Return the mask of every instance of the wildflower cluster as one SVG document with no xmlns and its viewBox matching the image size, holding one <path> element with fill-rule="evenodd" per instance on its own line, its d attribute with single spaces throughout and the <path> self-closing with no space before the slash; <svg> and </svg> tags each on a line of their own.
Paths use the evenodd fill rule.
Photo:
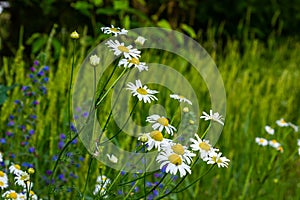
<svg viewBox="0 0 300 200">
<path fill-rule="evenodd" d="M 186 146 L 171 139 L 171 138 L 177 130 L 171 123 L 168 117 L 157 114 L 152 114 L 146 118 L 146 122 L 151 123 L 152 125 L 152 130 L 146 133 L 141 133 L 138 138 L 145 146 L 148 152 L 156 148 L 159 152 L 156 161 L 160 164 L 160 168 L 167 173 L 175 175 L 179 171 L 181 177 L 185 176 L 187 173 L 191 173 L 191 165 L 196 154 L 193 152 L 199 152 L 200 158 L 208 164 L 217 164 L 218 167 L 227 167 L 229 160 L 220 153 L 218 149 L 214 148 L 210 145 L 208 140 L 203 140 L 195 133 L 196 141 L 194 138 L 190 138 L 191 146 Z M 144 62 L 140 62 L 141 52 L 132 45 L 126 45 L 116 39 L 114 40 L 110 40 L 105 43 L 116 56 L 122 56 L 119 62 L 118 66 L 123 66 L 126 68 L 137 68 L 139 72 L 148 70 L 148 66 Z M 156 95 L 159 91 L 151 89 L 146 85 L 142 83 L 141 79 L 136 79 L 135 82 L 128 82 L 126 90 L 129 90 L 133 96 L 144 103 L 150 103 L 153 101 L 158 101 L 158 97 Z M 213 113 L 211 109 L 209 115 L 204 111 L 200 119 L 215 121 L 224 126 L 223 117 L 217 113 Z M 126 30 L 112 26 L 102 28 L 102 31 L 107 34 L 113 34 L 115 36 L 128 34 Z M 192 102 L 187 98 L 181 94 L 175 94 L 169 94 L 169 98 L 176 100 L 181 103 L 186 103 L 192 106 Z M 136 43 L 143 44 L 147 40 L 140 36 L 135 41 Z M 96 63 L 96 55 L 90 58 L 90 64 L 93 65 Z"/>
<path fill-rule="evenodd" d="M 256 137 L 255 140 L 256 143 L 261 146 L 269 146 L 279 151 L 279 152 L 283 152 L 284 150 L 284 149 L 280 143 L 275 139 L 269 139 L 269 140 L 263 137 Z M 296 132 L 298 132 L 298 126 L 297 126 L 290 122 L 287 122 L 282 118 L 278 120 L 276 120 L 276 124 L 280 127 L 290 127 Z M 275 129 L 268 125 L 266 125 L 265 127 L 265 131 L 269 134 L 267 135 L 274 135 L 275 133 Z M 300 156 L 300 151 L 299 154 Z"/>
<path fill-rule="evenodd" d="M 28 168 L 26 171 L 22 170 L 20 165 L 12 163 L 9 164 L 9 160 L 5 160 L 4 162 L 2 153 L 0 151 L 0 162 L 4 164 L 4 166 L 9 165 L 8 169 L 4 168 L 0 170 L 0 181 L 1 197 L 4 199 L 30 199 L 35 200 L 39 199 L 37 195 L 33 192 L 32 187 L 33 189 L 33 183 L 31 180 L 32 176 L 35 172 L 36 171 L 32 168 Z M 13 184 L 9 184 L 13 182 L 15 183 Z"/>
<path fill-rule="evenodd" d="M 41 65 L 39 61 L 36 60 L 30 68 L 30 74 L 28 75 L 27 84 L 21 86 L 20 91 L 21 97 L 14 101 L 14 110 L 10 115 L 7 121 L 7 126 L 5 136 L 1 138 L 1 142 L 3 146 L 6 150 L 13 148 L 11 151 L 27 152 L 26 154 L 31 157 L 33 156 L 37 156 L 36 148 L 30 143 L 30 139 L 36 134 L 36 128 L 38 120 L 37 113 L 40 105 L 40 101 L 47 93 L 47 89 L 46 87 L 49 80 L 48 76 L 49 70 L 48 66 Z M 33 167 L 33 165 L 24 161 L 21 166 L 28 167 Z M 20 146 L 11 145 L 16 141 L 14 140 L 21 140 Z M 15 159 L 15 154 L 11 152 L 10 155 L 11 159 Z"/>
</svg>

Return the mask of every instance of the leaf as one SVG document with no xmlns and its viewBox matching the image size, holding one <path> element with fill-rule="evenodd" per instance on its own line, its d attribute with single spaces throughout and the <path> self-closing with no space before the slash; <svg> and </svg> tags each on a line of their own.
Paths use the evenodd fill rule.
<svg viewBox="0 0 300 200">
<path fill-rule="evenodd" d="M 117 10 L 127 10 L 129 7 L 129 3 L 128 1 L 120 0 L 116 1 L 118 0 L 115 0 L 113 3 L 114 9 Z"/>
<path fill-rule="evenodd" d="M 196 34 L 192 27 L 187 25 L 188 24 L 182 24 L 181 23 L 180 28 L 187 33 L 190 37 L 195 38 L 196 38 Z"/>
<path fill-rule="evenodd" d="M 71 4 L 71 6 L 83 14 L 89 17 L 90 17 L 90 9 L 93 8 L 93 5 L 88 2 L 84 1 L 78 1 L 76 2 Z"/>
<path fill-rule="evenodd" d="M 156 24 L 159 26 L 159 27 L 168 29 L 172 29 L 171 26 L 167 20 L 163 19 L 161 20 Z"/>
</svg>

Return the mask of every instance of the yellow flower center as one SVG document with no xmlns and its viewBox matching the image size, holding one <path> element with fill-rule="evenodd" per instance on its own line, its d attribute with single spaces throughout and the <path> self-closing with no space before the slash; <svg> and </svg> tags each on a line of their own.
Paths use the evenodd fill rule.
<svg viewBox="0 0 300 200">
<path fill-rule="evenodd" d="M 278 142 L 274 139 L 270 141 L 274 144 L 275 144 Z"/>
<path fill-rule="evenodd" d="M 261 143 L 265 142 L 263 141 L 265 140 L 261 138 L 259 141 Z"/>
<path fill-rule="evenodd" d="M 169 120 L 167 118 L 161 117 L 163 118 L 160 118 L 156 121 L 159 123 L 164 126 L 168 126 L 169 124 Z"/>
<path fill-rule="evenodd" d="M 139 94 L 143 95 L 147 95 L 149 93 L 143 88 L 139 88 L 136 90 Z"/>
<path fill-rule="evenodd" d="M 12 193 L 8 194 L 8 198 L 17 199 L 17 193 L 15 192 L 10 192 Z"/>
<path fill-rule="evenodd" d="M 146 134 L 144 134 L 140 137 L 140 141 L 144 143 L 148 141 L 148 138 Z"/>
<path fill-rule="evenodd" d="M 4 177 L 5 173 L 2 171 L 0 171 L 0 177 Z"/>
<path fill-rule="evenodd" d="M 175 154 L 173 154 L 169 156 L 168 159 L 171 163 L 177 166 L 182 164 L 182 160 L 179 155 Z"/>
<path fill-rule="evenodd" d="M 182 145 L 181 144 L 178 144 L 174 145 L 171 147 L 174 152 L 179 155 L 183 155 L 184 153 L 184 149 Z"/>
<path fill-rule="evenodd" d="M 128 61 L 134 64 L 139 65 L 140 63 L 138 59 L 134 58 L 133 58 L 130 60 Z"/>
<path fill-rule="evenodd" d="M 21 169 L 20 165 L 16 164 L 15 163 L 14 167 L 19 170 Z"/>
<path fill-rule="evenodd" d="M 4 182 L 2 181 L 0 181 L 0 186 L 4 186 Z"/>
<path fill-rule="evenodd" d="M 113 32 L 121 32 L 116 28 L 110 28 L 110 31 Z"/>
<path fill-rule="evenodd" d="M 283 124 L 285 124 L 287 122 L 283 119 L 282 119 L 279 121 Z"/>
<path fill-rule="evenodd" d="M 181 99 L 184 99 L 185 97 L 181 95 L 179 95 L 180 100 Z"/>
<path fill-rule="evenodd" d="M 277 149 L 278 151 L 283 152 L 284 150 L 282 146 L 279 146 Z"/>
<path fill-rule="evenodd" d="M 200 148 L 206 151 L 209 151 L 210 150 L 210 146 L 206 143 L 205 142 L 201 142 L 199 145 Z"/>
<path fill-rule="evenodd" d="M 123 46 L 118 46 L 118 49 L 123 52 L 128 53 L 129 53 L 129 49 L 127 47 Z"/>
<path fill-rule="evenodd" d="M 150 137 L 155 140 L 158 141 L 162 141 L 163 140 L 163 136 L 161 132 L 157 130 L 153 130 L 155 131 L 150 132 Z"/>
</svg>

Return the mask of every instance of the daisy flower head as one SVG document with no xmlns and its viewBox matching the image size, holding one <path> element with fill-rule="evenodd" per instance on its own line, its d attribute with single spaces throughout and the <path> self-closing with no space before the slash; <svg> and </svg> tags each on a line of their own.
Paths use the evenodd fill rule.
<svg viewBox="0 0 300 200">
<path fill-rule="evenodd" d="M 210 156 L 205 158 L 205 160 L 207 163 L 208 164 L 218 164 L 216 165 L 220 168 L 221 167 L 225 167 L 227 168 L 229 164 L 230 160 L 225 157 L 222 157 L 222 153 L 220 153 L 222 152 L 218 153 L 215 152 L 210 155 Z"/>
<path fill-rule="evenodd" d="M 103 27 L 102 26 L 101 31 L 105 33 L 103 34 L 113 34 L 115 36 L 121 35 L 125 35 L 129 32 L 123 28 L 124 29 L 122 29 L 118 27 L 114 27 L 114 25 L 111 25 L 111 27 Z"/>
<path fill-rule="evenodd" d="M 4 190 L 3 189 L 7 187 L 8 187 L 8 181 L 7 174 L 2 171 L 0 171 L 0 189 Z"/>
<path fill-rule="evenodd" d="M 191 174 L 191 170 L 189 165 L 187 165 L 179 155 L 175 153 L 169 152 L 171 151 L 165 152 L 166 151 L 161 151 L 158 155 L 156 159 L 160 163 L 160 169 L 161 169 L 165 168 L 165 172 L 168 173 L 175 175 L 176 175 L 179 170 L 180 176 L 181 177 L 185 176 L 187 173 Z"/>
<path fill-rule="evenodd" d="M 22 172 L 21 174 L 17 174 L 15 178 L 14 177 L 15 181 L 15 184 L 24 187 L 22 188 L 26 188 L 27 181 L 28 183 L 30 179 L 30 178 L 29 174 L 26 172 Z"/>
<path fill-rule="evenodd" d="M 181 95 L 176 94 L 172 94 L 171 93 L 170 98 L 180 101 L 178 102 L 184 102 L 189 104 L 192 105 L 192 102 L 183 96 Z"/>
<path fill-rule="evenodd" d="M 100 62 L 100 57 L 99 57 L 95 54 L 89 57 L 91 58 L 88 60 L 90 60 L 90 64 L 94 66 L 97 66 Z"/>
<path fill-rule="evenodd" d="M 274 148 L 277 149 L 281 146 L 279 142 L 276 142 L 278 141 L 274 139 L 269 141 L 269 145 Z"/>
<path fill-rule="evenodd" d="M 203 118 L 206 122 L 208 120 L 215 121 L 221 124 L 222 125 L 224 125 L 223 119 L 222 115 L 221 115 L 217 112 L 213 113 L 212 109 L 211 111 L 210 109 L 210 114 L 207 114 L 207 113 L 203 111 L 203 115 L 199 117 L 201 118 L 199 119 Z"/>
<path fill-rule="evenodd" d="M 297 139 L 297 144 L 300 148 L 300 139 Z"/>
<path fill-rule="evenodd" d="M 144 44 L 147 39 L 141 36 L 138 36 L 136 40 L 135 39 L 135 43 L 140 45 L 144 45 Z"/>
<path fill-rule="evenodd" d="M 193 157 L 197 155 L 195 154 L 190 151 L 189 151 L 187 147 L 182 145 L 178 143 L 175 143 L 171 142 L 169 143 L 165 143 L 161 145 L 162 151 L 174 153 L 180 156 L 181 159 L 188 164 L 190 164 L 192 160 L 192 156 Z"/>
<path fill-rule="evenodd" d="M 114 55 L 119 56 L 122 54 L 123 54 L 125 58 L 130 59 L 134 58 L 138 59 L 140 56 L 140 51 L 132 47 L 134 46 L 130 45 L 126 47 L 124 44 L 125 43 L 121 43 L 117 40 L 113 41 L 114 40 L 109 40 L 109 41 L 105 43 L 114 53 Z"/>
<path fill-rule="evenodd" d="M 138 140 L 142 142 L 142 143 L 146 143 L 148 141 L 148 137 L 146 133 L 141 134 L 138 138 Z"/>
<path fill-rule="evenodd" d="M 159 152 L 161 150 L 161 146 L 162 144 L 170 142 L 170 140 L 163 137 L 163 135 L 160 131 L 156 130 L 152 131 L 150 133 L 146 133 L 147 137 L 148 137 L 148 141 L 144 144 L 147 146 L 147 150 L 149 151 L 154 148 L 158 149 Z"/>
<path fill-rule="evenodd" d="M 154 94 L 158 93 L 158 91 L 149 89 L 148 88 L 146 85 L 143 86 L 140 80 L 136 80 L 135 83 L 135 84 L 130 82 L 126 85 L 129 86 L 125 89 L 132 91 L 131 92 L 133 95 L 138 97 L 139 101 L 144 101 L 144 103 L 151 103 L 151 101 L 158 100 L 157 97 L 154 96 Z"/>
<path fill-rule="evenodd" d="M 152 127 L 155 130 L 163 131 L 164 128 L 168 134 L 173 135 L 173 132 L 176 131 L 176 128 L 170 124 L 169 123 L 169 119 L 163 116 L 162 116 L 155 114 L 147 117 L 146 122 L 149 122 L 153 124 Z"/>
<path fill-rule="evenodd" d="M 297 125 L 290 123 L 292 122 L 287 123 L 289 124 L 289 126 L 293 128 L 295 132 L 298 132 L 298 128 L 299 130 L 298 126 L 295 126 Z"/>
<path fill-rule="evenodd" d="M 0 162 L 3 162 L 3 156 L 1 151 L 0 154 Z"/>
<path fill-rule="evenodd" d="M 190 138 L 190 141 L 193 143 L 189 146 L 191 147 L 193 151 L 200 151 L 200 155 L 201 159 L 205 159 L 207 157 L 211 154 L 215 152 L 220 151 L 218 149 L 214 148 L 210 145 L 208 140 L 203 140 L 196 134 L 195 133 L 196 140 L 192 138 Z"/>
<path fill-rule="evenodd" d="M 256 143 L 261 146 L 267 146 L 268 144 L 268 140 L 267 140 L 264 138 L 256 137 L 255 140 Z"/>
<path fill-rule="evenodd" d="M 13 190 L 9 190 L 5 192 L 2 194 L 2 197 L 5 199 L 18 199 L 19 197 L 18 193 L 15 193 L 17 192 Z"/>
<path fill-rule="evenodd" d="M 269 125 L 265 126 L 265 130 L 268 134 L 273 135 L 274 135 L 275 130 L 269 126 L 267 126 Z"/>
<path fill-rule="evenodd" d="M 139 59 L 135 58 L 131 58 L 133 59 L 121 59 L 118 64 L 118 66 L 124 66 L 126 68 L 131 68 L 133 66 L 139 70 L 139 72 L 141 72 L 145 70 L 148 71 L 148 67 L 145 62 L 140 62 Z"/>
<path fill-rule="evenodd" d="M 98 185 L 99 184 L 103 186 L 101 187 L 105 187 L 106 188 L 111 182 L 110 178 L 106 177 L 108 176 L 102 175 L 100 176 L 98 176 L 96 181 Z"/>
<path fill-rule="evenodd" d="M 276 124 L 281 127 L 286 127 L 290 125 L 282 118 L 278 120 L 276 120 Z"/>
<path fill-rule="evenodd" d="M 21 174 L 22 174 L 23 170 L 22 172 L 20 165 L 16 164 L 13 164 L 12 162 L 12 164 L 9 168 L 10 173 L 12 173 L 16 175 Z"/>
</svg>

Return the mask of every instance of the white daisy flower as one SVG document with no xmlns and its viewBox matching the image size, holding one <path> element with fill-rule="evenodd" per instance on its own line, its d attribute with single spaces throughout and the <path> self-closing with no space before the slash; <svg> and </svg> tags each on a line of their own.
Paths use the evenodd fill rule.
<svg viewBox="0 0 300 200">
<path fill-rule="evenodd" d="M 143 38 L 145 37 L 140 36 L 139 35 L 135 41 L 136 45 L 137 44 L 143 45 L 147 39 Z"/>
<path fill-rule="evenodd" d="M 148 137 L 146 133 L 142 133 L 144 134 L 140 134 L 140 137 L 139 135 L 138 140 L 142 142 L 142 143 L 146 143 L 148 141 Z"/>
<path fill-rule="evenodd" d="M 298 126 L 295 125 L 290 122 L 288 123 L 290 127 L 291 126 L 294 130 L 296 132 L 298 132 Z"/>
<path fill-rule="evenodd" d="M 210 114 L 207 114 L 207 113 L 203 111 L 203 115 L 199 117 L 201 118 L 199 119 L 203 118 L 205 121 L 210 120 L 215 121 L 221 124 L 222 125 L 224 125 L 222 114 L 221 116 L 218 112 L 214 113 L 213 114 L 212 110 L 210 110 Z"/>
<path fill-rule="evenodd" d="M 114 41 L 110 40 L 104 44 L 108 45 L 114 53 L 114 55 L 118 56 L 122 54 L 123 54 L 125 58 L 130 59 L 134 58 L 138 59 L 139 56 L 140 58 L 140 51 L 132 47 L 134 46 L 130 45 L 126 47 L 125 48 L 124 43 L 121 43 L 117 40 Z"/>
<path fill-rule="evenodd" d="M 265 129 L 268 134 L 273 135 L 274 135 L 275 130 L 269 126 L 267 126 L 269 125 L 265 126 Z"/>
<path fill-rule="evenodd" d="M 267 140 L 264 138 L 262 138 L 256 137 L 255 140 L 257 144 L 263 146 L 267 146 L 268 144 L 268 140 Z"/>
<path fill-rule="evenodd" d="M 30 177 L 28 173 L 23 171 L 21 174 L 17 174 L 15 178 L 14 177 L 15 181 L 15 185 L 16 184 L 23 187 L 24 188 L 26 188 L 27 181 L 28 183 L 30 179 Z"/>
<path fill-rule="evenodd" d="M 171 93 L 170 98 L 172 98 L 179 101 L 180 102 L 185 102 L 191 105 L 192 105 L 192 102 L 183 96 L 181 95 L 176 94 L 172 94 Z"/>
<path fill-rule="evenodd" d="M 276 124 L 281 127 L 286 127 L 290 125 L 282 118 L 280 120 L 276 120 Z"/>
<path fill-rule="evenodd" d="M 297 144 L 300 148 L 300 139 L 297 140 Z"/>
<path fill-rule="evenodd" d="M 164 128 L 168 134 L 173 135 L 173 132 L 176 131 L 176 128 L 170 124 L 169 123 L 169 119 L 166 118 L 166 117 L 155 114 L 147 117 L 146 122 L 149 122 L 153 124 L 152 127 L 155 130 L 163 131 Z"/>
<path fill-rule="evenodd" d="M 102 175 L 100 176 L 98 176 L 96 181 L 98 185 L 99 184 L 103 186 L 102 187 L 106 188 L 111 182 L 110 178 L 106 177 L 108 176 Z"/>
<path fill-rule="evenodd" d="M 130 90 L 133 95 L 138 97 L 139 101 L 144 101 L 144 103 L 151 103 L 151 101 L 155 100 L 159 100 L 152 94 L 155 94 L 159 92 L 155 90 L 148 89 L 146 85 L 143 86 L 140 80 L 136 80 L 136 84 L 134 84 L 130 82 L 126 85 L 129 86 L 125 89 Z"/>
<path fill-rule="evenodd" d="M 100 194 L 102 196 L 106 194 L 106 188 L 105 188 L 98 184 L 97 185 L 96 183 L 95 188 L 93 192 L 94 195 L 96 195 Z M 105 198 L 109 198 L 106 196 L 102 197 Z"/>
<path fill-rule="evenodd" d="M 106 154 L 109 160 L 113 163 L 117 163 L 118 161 L 118 159 L 115 155 L 111 154 L 112 155 Z"/>
<path fill-rule="evenodd" d="M 276 149 L 282 153 L 284 152 L 284 150 L 282 146 L 280 146 Z"/>
<path fill-rule="evenodd" d="M 298 149 L 298 153 L 300 156 L 300 146 Z"/>
<path fill-rule="evenodd" d="M 196 133 L 195 135 L 197 140 L 190 138 L 190 140 L 193 144 L 190 145 L 193 151 L 200 151 L 200 155 L 201 159 L 205 159 L 207 157 L 211 154 L 216 152 L 220 150 L 215 148 L 214 148 L 210 145 L 208 140 L 202 140 Z"/>
<path fill-rule="evenodd" d="M 148 71 L 148 67 L 145 62 L 140 62 L 139 59 L 135 58 L 131 58 L 133 59 L 121 59 L 118 64 L 118 66 L 122 66 L 122 65 L 126 68 L 131 68 L 133 66 L 139 70 L 139 72 L 143 71 L 144 70 Z"/>
<path fill-rule="evenodd" d="M 23 170 L 22 172 L 20 165 L 16 164 L 13 164 L 12 162 L 12 164 L 9 168 L 10 173 L 12 173 L 16 175 L 22 174 Z"/>
<path fill-rule="evenodd" d="M 270 140 L 269 143 L 270 146 L 277 149 L 281 146 L 280 143 L 276 142 L 278 141 L 274 139 L 272 140 Z"/>
<path fill-rule="evenodd" d="M 227 169 L 228 165 L 228 161 L 229 162 L 231 161 L 225 157 L 220 156 L 223 154 L 221 152 L 219 153 L 214 152 L 214 153 L 209 156 L 211 157 L 206 157 L 205 160 L 207 163 L 208 164 L 218 164 L 216 165 L 220 168 L 221 167 L 226 167 Z"/>
<path fill-rule="evenodd" d="M 19 199 L 19 197 L 18 193 L 15 193 L 17 192 L 13 190 L 9 190 L 5 192 L 2 194 L 2 197 L 5 199 Z"/>
<path fill-rule="evenodd" d="M 114 34 L 114 36 L 122 35 L 126 35 L 128 31 L 123 28 L 124 29 L 122 29 L 118 27 L 114 27 L 112 24 L 111 27 L 102 27 L 101 30 L 102 32 L 103 30 L 104 34 Z"/>
<path fill-rule="evenodd" d="M 160 164 L 161 162 L 160 168 L 161 170 L 164 166 L 165 168 L 166 173 L 170 173 L 171 174 L 176 175 L 179 170 L 180 176 L 181 177 L 185 176 L 187 173 L 191 174 L 191 170 L 189 165 L 185 164 L 185 163 L 182 159 L 178 154 L 170 152 L 166 152 L 162 151 L 163 152 L 160 152 L 156 159 Z"/>
<path fill-rule="evenodd" d="M 1 151 L 0 154 L 0 162 L 3 162 L 3 155 Z"/>
<path fill-rule="evenodd" d="M 165 143 L 161 145 L 162 151 L 173 153 L 174 153 L 180 156 L 182 160 L 188 164 L 190 164 L 192 161 L 192 157 L 196 156 L 197 155 L 188 150 L 188 147 L 182 145 L 178 143 L 175 143 L 171 142 L 169 143 Z"/>
<path fill-rule="evenodd" d="M 147 137 L 148 137 L 148 141 L 145 143 L 147 147 L 148 152 L 149 151 L 154 148 L 158 149 L 159 152 L 161 150 L 161 146 L 162 144 L 170 142 L 171 140 L 164 138 L 162 133 L 160 131 L 156 130 L 152 131 L 150 133 L 146 133 Z"/>
<path fill-rule="evenodd" d="M 97 66 L 100 62 L 100 57 L 99 57 L 95 54 L 91 56 L 90 57 L 90 64 L 94 66 Z"/>
<path fill-rule="evenodd" d="M 8 179 L 7 174 L 2 171 L 0 171 L 0 189 L 4 190 L 3 189 L 7 187 L 8 187 Z"/>
</svg>

